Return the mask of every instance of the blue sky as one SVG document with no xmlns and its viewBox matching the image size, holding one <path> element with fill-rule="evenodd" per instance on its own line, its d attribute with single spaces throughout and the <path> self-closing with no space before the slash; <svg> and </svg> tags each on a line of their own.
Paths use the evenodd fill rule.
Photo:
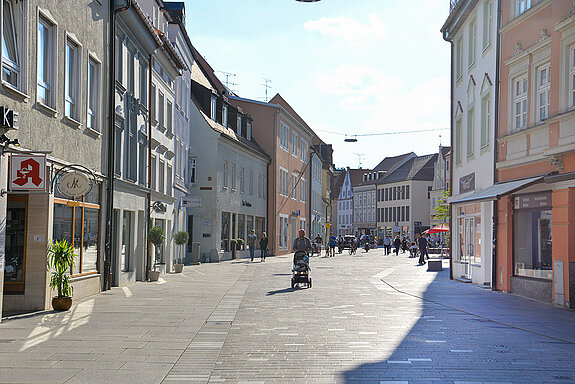
<svg viewBox="0 0 575 384">
<path fill-rule="evenodd" d="M 314 3 L 302 3 L 292 0 L 186 0 L 187 29 L 193 43 L 214 69 L 235 74 L 228 80 L 238 85 L 229 86 L 242 97 L 261 100 L 265 98 L 264 78 L 271 79 L 269 97 L 280 93 L 325 142 L 334 144 L 334 161 L 337 167 L 347 166 L 358 167 L 360 155 L 363 168 L 373 168 L 382 158 L 412 151 L 419 155 L 437 152 L 440 138 L 443 145 L 449 145 L 449 104 L 450 46 L 442 38 L 439 30 L 448 15 L 449 0 L 324 0 Z M 431 132 L 360 137 L 356 143 L 344 143 L 345 135 L 402 132 L 416 130 L 435 130 Z M 218 73 L 219 78 L 225 81 L 225 75 Z"/>
</svg>

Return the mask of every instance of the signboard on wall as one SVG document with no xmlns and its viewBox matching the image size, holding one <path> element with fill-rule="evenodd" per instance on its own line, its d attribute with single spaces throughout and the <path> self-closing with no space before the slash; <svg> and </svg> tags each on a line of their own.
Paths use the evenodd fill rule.
<svg viewBox="0 0 575 384">
<path fill-rule="evenodd" d="M 201 206 L 201 198 L 197 197 L 184 197 L 186 198 L 182 198 L 182 207 L 193 208 L 200 208 Z"/>
<path fill-rule="evenodd" d="M 8 187 L 10 191 L 46 191 L 46 155 L 29 155 L 13 154 L 10 158 L 10 167 Z"/>
<path fill-rule="evenodd" d="M 544 192 L 542 193 L 532 194 L 526 195 L 516 196 L 514 202 L 514 209 L 537 209 L 552 208 L 552 197 L 551 192 Z"/>
<path fill-rule="evenodd" d="M 473 191 L 475 190 L 475 173 L 471 173 L 471 174 L 464 176 L 459 179 L 459 193 L 461 194 Z"/>
</svg>

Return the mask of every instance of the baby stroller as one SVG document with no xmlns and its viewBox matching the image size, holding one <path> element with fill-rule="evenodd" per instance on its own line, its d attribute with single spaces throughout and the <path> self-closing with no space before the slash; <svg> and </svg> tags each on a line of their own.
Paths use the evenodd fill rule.
<svg viewBox="0 0 575 384">
<path fill-rule="evenodd" d="M 299 251 L 294 254 L 294 265 L 292 269 L 292 274 L 291 285 L 292 289 L 295 288 L 296 284 L 306 284 L 308 288 L 312 288 L 312 280 L 309 276 L 309 272 L 311 269 L 309 265 L 309 257 L 307 253 L 302 251 Z"/>
</svg>

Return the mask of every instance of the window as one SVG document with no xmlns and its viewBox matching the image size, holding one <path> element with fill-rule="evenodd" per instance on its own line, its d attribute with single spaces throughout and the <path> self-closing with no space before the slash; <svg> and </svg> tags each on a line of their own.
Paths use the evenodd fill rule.
<svg viewBox="0 0 575 384">
<path fill-rule="evenodd" d="M 407 207 L 403 206 L 401 208 L 401 221 L 405 221 L 405 210 L 406 212 L 405 208 Z"/>
<path fill-rule="evenodd" d="M 160 90 L 158 97 L 158 104 L 159 102 L 158 109 L 158 115 L 159 127 L 163 130 L 165 130 L 165 104 L 164 106 L 165 99 L 164 95 Z"/>
<path fill-rule="evenodd" d="M 532 0 L 515 0 L 517 1 L 516 6 L 516 12 L 517 16 L 520 15 L 529 9 L 532 5 Z"/>
<path fill-rule="evenodd" d="M 173 181 L 173 175 L 172 166 L 168 164 L 167 166 L 167 170 L 166 175 L 167 179 L 166 194 L 170 196 L 172 195 Z"/>
<path fill-rule="evenodd" d="M 476 56 L 476 32 L 477 28 L 476 21 L 474 20 L 470 23 L 469 27 L 468 48 L 468 64 L 470 68 L 475 62 Z"/>
<path fill-rule="evenodd" d="M 291 176 L 291 195 L 292 199 L 297 199 L 297 188 L 296 190 L 298 183 L 298 177 L 297 175 L 292 173 Z"/>
<path fill-rule="evenodd" d="M 229 251 L 230 228 L 230 213 L 228 212 L 222 212 L 221 227 L 221 250 L 224 251 Z"/>
<path fill-rule="evenodd" d="M 211 97 L 211 103 L 210 116 L 213 121 L 216 121 L 217 101 L 217 100 L 215 96 L 213 94 Z"/>
<path fill-rule="evenodd" d="M 146 106 L 147 106 L 147 85 L 148 81 L 147 80 L 147 68 L 146 63 L 141 61 L 139 65 L 140 76 L 139 83 L 139 101 L 141 105 Z"/>
<path fill-rule="evenodd" d="M 252 133 L 252 124 L 250 120 L 248 120 L 246 124 L 246 138 L 251 141 Z"/>
<path fill-rule="evenodd" d="M 223 165 L 223 188 L 227 188 L 228 186 L 228 162 L 224 160 Z"/>
<path fill-rule="evenodd" d="M 223 103 L 222 108 L 222 124 L 224 127 L 228 127 L 228 108 L 227 104 Z"/>
<path fill-rule="evenodd" d="M 53 241 L 67 239 L 74 247 L 74 254 L 77 255 L 76 262 L 73 268 L 70 272 L 72 276 L 98 273 L 99 239 L 100 217 L 100 184 L 95 184 L 90 193 L 83 198 L 73 202 L 56 192 L 55 193 L 54 200 Z"/>
<path fill-rule="evenodd" d="M 55 60 L 56 56 L 54 47 L 55 35 L 55 26 L 44 18 L 40 16 L 38 24 L 37 46 L 38 50 L 37 63 L 37 97 L 38 101 L 48 106 L 55 107 L 55 102 L 53 96 L 54 92 L 55 76 Z"/>
<path fill-rule="evenodd" d="M 280 123 L 280 147 L 285 150 L 289 152 L 289 130 L 288 126 L 283 123 Z"/>
<path fill-rule="evenodd" d="M 289 175 L 287 170 L 282 168 L 280 168 L 280 180 L 279 192 L 281 195 L 288 196 L 289 194 Z M 262 193 L 263 195 L 263 190 Z"/>
<path fill-rule="evenodd" d="M 147 181 L 146 178 L 146 167 L 147 151 L 147 147 L 143 142 L 139 142 L 139 174 L 138 178 L 141 185 L 145 185 Z"/>
<path fill-rule="evenodd" d="M 300 201 L 305 202 L 307 202 L 307 180 L 305 179 L 301 179 L 300 182 Z"/>
<path fill-rule="evenodd" d="M 3 11 L 2 50 L 2 80 L 8 83 L 15 88 L 20 88 L 21 76 L 21 65 L 20 60 L 21 44 L 24 42 L 20 33 L 20 24 L 15 10 L 13 1 L 3 0 Z"/>
<path fill-rule="evenodd" d="M 150 188 L 153 190 L 157 190 L 156 179 L 157 175 L 156 166 L 156 157 L 152 155 L 151 160 L 150 170 L 151 174 L 151 183 Z"/>
<path fill-rule="evenodd" d="M 405 220 L 408 221 L 410 221 L 410 207 L 408 206 L 406 206 L 406 216 Z"/>
<path fill-rule="evenodd" d="M 150 94 L 151 92 L 150 98 L 151 96 L 151 106 L 150 104 L 151 117 L 153 122 L 157 122 L 157 118 L 156 111 L 157 107 L 156 106 L 156 88 L 155 84 L 152 84 L 151 87 Z"/>
<path fill-rule="evenodd" d="M 122 123 L 116 121 L 115 134 L 116 134 L 115 141 L 115 160 L 114 173 L 120 177 L 122 173 L 122 151 L 123 145 L 122 140 L 123 134 Z"/>
<path fill-rule="evenodd" d="M 284 215 L 280 215 L 279 220 L 279 243 L 278 241 L 279 248 L 281 248 L 285 249 L 289 247 L 288 240 L 288 217 Z"/>
<path fill-rule="evenodd" d="M 243 193 L 245 192 L 245 169 L 242 167 L 240 167 L 240 171 L 239 175 L 240 181 L 240 192 Z"/>
<path fill-rule="evenodd" d="M 473 155 L 474 143 L 474 110 L 472 109 L 468 111 L 467 116 L 467 133 L 466 131 L 467 139 L 467 156 L 469 157 Z"/>
<path fill-rule="evenodd" d="M 88 62 L 87 97 L 87 118 L 86 123 L 87 127 L 98 132 L 100 131 L 99 122 L 100 88 L 100 64 L 96 62 L 93 58 L 89 58 Z"/>
<path fill-rule="evenodd" d="M 232 163 L 231 168 L 231 189 L 234 190 L 236 189 L 236 164 L 234 163 Z"/>
<path fill-rule="evenodd" d="M 525 127 L 527 123 L 527 97 L 528 91 L 527 76 L 523 76 L 513 81 L 513 94 L 514 116 L 515 120 L 514 127 L 517 129 Z"/>
<path fill-rule="evenodd" d="M 123 72 L 122 74 L 123 68 L 123 44 L 120 36 L 116 35 L 115 39 L 116 67 L 115 80 L 121 83 L 123 78 Z"/>
<path fill-rule="evenodd" d="M 190 157 L 189 162 L 189 172 L 190 176 L 189 180 L 191 184 L 195 184 L 196 182 L 197 162 L 197 158 L 195 157 Z"/>
<path fill-rule="evenodd" d="M 236 133 L 240 136 L 242 136 L 242 118 L 240 114 L 238 112 L 236 119 Z"/>
<path fill-rule="evenodd" d="M 128 123 L 127 138 L 126 143 L 128 147 L 126 153 L 126 162 L 128 174 L 128 179 L 132 181 L 136 181 L 138 172 L 137 170 L 138 166 L 137 159 L 138 143 L 138 139 L 137 118 L 133 111 L 129 111 L 128 117 L 129 117 Z"/>
<path fill-rule="evenodd" d="M 165 192 L 165 163 L 163 160 L 159 160 L 158 168 L 158 190 L 161 194 Z"/>
<path fill-rule="evenodd" d="M 537 102 L 538 120 L 543 121 L 549 117 L 550 93 L 550 65 L 545 65 L 547 66 L 540 67 L 537 72 Z"/>
<path fill-rule="evenodd" d="M 460 163 L 462 159 L 461 152 L 462 154 L 462 124 L 461 119 L 456 120 L 455 135 L 455 143 L 454 152 L 455 150 L 456 163 Z"/>
<path fill-rule="evenodd" d="M 298 135 L 295 131 L 293 132 L 292 133 L 292 155 L 296 157 L 298 156 L 298 149 L 299 143 L 298 139 Z"/>
<path fill-rule="evenodd" d="M 402 186 L 401 189 L 401 199 L 405 199 L 406 190 L 405 186 Z"/>
<path fill-rule="evenodd" d="M 306 162 L 307 162 L 308 154 L 308 143 L 305 139 L 301 139 L 300 158 L 301 161 Z"/>
<path fill-rule="evenodd" d="M 77 119 L 78 111 L 78 98 L 79 76 L 80 52 L 79 46 L 74 42 L 67 38 L 66 47 L 65 81 L 65 116 L 70 118 Z"/>
<path fill-rule="evenodd" d="M 493 20 L 493 1 L 487 1 L 484 5 L 483 24 L 484 22 L 483 31 L 483 49 L 486 49 L 490 45 L 492 40 Z"/>
<path fill-rule="evenodd" d="M 253 170 L 250 170 L 249 175 L 248 187 L 249 189 L 249 195 L 252 196 L 253 194 L 254 175 L 254 174 Z"/>
<path fill-rule="evenodd" d="M 132 251 L 132 245 L 131 247 L 132 239 L 132 220 L 133 212 L 127 211 L 123 211 L 122 226 L 122 245 L 121 252 L 120 267 L 121 271 L 129 271 Z"/>
<path fill-rule="evenodd" d="M 173 125 L 172 127 L 173 121 L 173 106 L 172 102 L 168 101 L 167 104 L 167 127 L 166 125 L 168 134 L 172 134 L 173 130 Z"/>
<path fill-rule="evenodd" d="M 482 98 L 481 107 L 481 142 L 480 144 L 482 148 L 489 144 L 491 127 L 491 100 L 488 94 Z"/>
<path fill-rule="evenodd" d="M 459 38 L 456 42 L 456 79 L 460 79 L 462 77 L 463 61 L 463 42 L 462 38 Z"/>
<path fill-rule="evenodd" d="M 410 197 L 410 187 L 408 184 L 406 187 L 406 199 L 409 199 Z"/>
</svg>

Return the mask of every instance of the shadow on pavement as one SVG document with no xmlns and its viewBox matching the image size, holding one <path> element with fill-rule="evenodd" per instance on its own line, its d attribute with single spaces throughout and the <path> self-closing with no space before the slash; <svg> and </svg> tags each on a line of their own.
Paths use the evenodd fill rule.
<svg viewBox="0 0 575 384">
<path fill-rule="evenodd" d="M 419 288 L 415 281 L 423 278 L 421 269 L 410 277 L 389 275 L 381 279 L 388 308 L 380 318 L 378 328 L 368 330 L 378 334 L 369 340 L 369 344 L 379 344 L 381 354 L 371 362 L 360 365 L 343 373 L 342 378 L 346 384 L 433 383 L 536 383 L 575 382 L 575 367 L 571 363 L 575 357 L 575 312 L 517 296 L 484 289 L 472 284 L 459 283 L 449 279 L 449 270 L 444 268 L 425 286 L 420 283 Z M 558 355 L 563 362 L 558 362 Z"/>
<path fill-rule="evenodd" d="M 270 291 L 265 295 L 268 296 L 269 296 L 277 294 L 289 293 L 297 291 L 299 289 L 286 288 L 278 290 Z"/>
</svg>

